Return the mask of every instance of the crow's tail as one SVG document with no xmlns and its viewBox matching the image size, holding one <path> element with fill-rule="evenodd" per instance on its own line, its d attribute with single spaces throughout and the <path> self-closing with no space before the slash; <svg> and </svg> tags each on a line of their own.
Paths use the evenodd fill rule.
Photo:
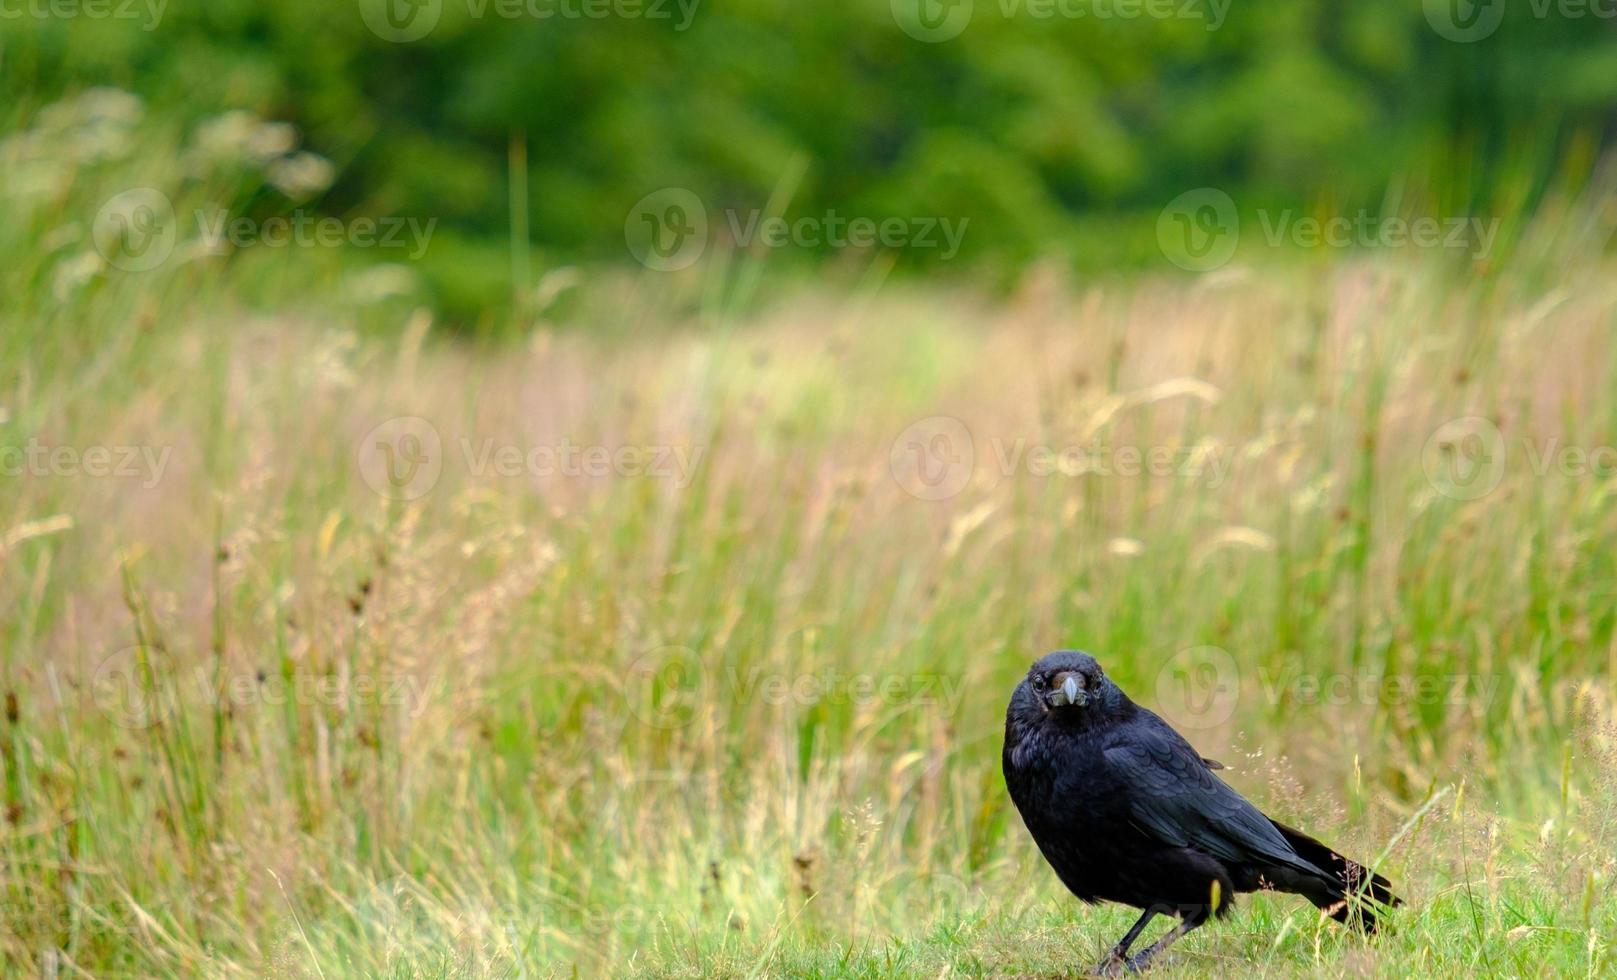
<svg viewBox="0 0 1617 980">
<path fill-rule="evenodd" d="M 1301 858 L 1334 876 L 1326 890 L 1306 896 L 1340 923 L 1357 925 L 1367 933 L 1374 933 L 1378 924 L 1378 912 L 1403 903 L 1391 890 L 1391 883 L 1384 877 L 1347 858 L 1310 836 L 1271 819 L 1271 821 Z"/>
</svg>

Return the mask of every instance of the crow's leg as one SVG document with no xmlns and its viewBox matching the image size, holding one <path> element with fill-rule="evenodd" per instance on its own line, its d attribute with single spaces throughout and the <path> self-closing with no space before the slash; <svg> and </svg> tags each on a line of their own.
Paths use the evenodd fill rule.
<svg viewBox="0 0 1617 980">
<path fill-rule="evenodd" d="M 1092 972 L 1099 976 L 1112 976 L 1123 967 L 1130 948 L 1152 919 L 1159 913 L 1155 910 L 1147 908 L 1136 922 L 1108 953 L 1106 958 Z"/>
<path fill-rule="evenodd" d="M 1168 949 L 1172 944 L 1205 922 L 1205 917 L 1198 919 L 1187 919 L 1183 920 L 1154 944 L 1126 961 L 1126 968 L 1132 972 L 1143 970 L 1154 957 Z"/>
</svg>

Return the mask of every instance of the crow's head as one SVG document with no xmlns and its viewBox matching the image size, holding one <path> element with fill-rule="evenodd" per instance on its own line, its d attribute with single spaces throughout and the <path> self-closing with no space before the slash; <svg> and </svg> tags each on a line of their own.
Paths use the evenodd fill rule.
<svg viewBox="0 0 1617 980">
<path fill-rule="evenodd" d="M 1043 720 L 1082 722 L 1108 714 L 1121 703 L 1122 693 L 1104 674 L 1095 658 L 1081 651 L 1056 651 L 1045 656 L 1033 665 L 1013 696 L 1012 711 L 1027 721 Z"/>
</svg>

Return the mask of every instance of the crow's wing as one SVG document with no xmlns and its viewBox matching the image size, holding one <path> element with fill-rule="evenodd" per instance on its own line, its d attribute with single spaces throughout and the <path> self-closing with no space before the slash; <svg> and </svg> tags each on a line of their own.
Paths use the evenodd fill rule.
<svg viewBox="0 0 1617 980">
<path fill-rule="evenodd" d="M 1142 710 L 1140 721 L 1121 728 L 1103 752 L 1106 763 L 1128 788 L 1131 822 L 1142 832 L 1172 846 L 1196 848 L 1225 861 L 1270 863 L 1322 876 L 1326 873 L 1298 855 L 1272 822 L 1242 796 L 1216 776 L 1187 742 L 1156 716 Z"/>
</svg>

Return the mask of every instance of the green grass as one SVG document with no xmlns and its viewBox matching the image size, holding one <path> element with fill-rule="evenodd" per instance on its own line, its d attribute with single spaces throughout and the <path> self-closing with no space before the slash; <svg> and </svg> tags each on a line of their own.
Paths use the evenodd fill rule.
<svg viewBox="0 0 1617 980">
<path fill-rule="evenodd" d="M 8 322 L 0 338 L 0 448 L 127 446 L 170 451 L 160 480 L 33 472 L 0 478 L 0 793 L 0 959 L 14 975 L 741 976 L 1074 975 L 1129 924 L 1128 910 L 1080 908 L 1053 880 L 1010 807 L 997 768 L 1008 691 L 1036 655 L 1060 645 L 1089 648 L 1136 698 L 1164 712 L 1270 812 L 1380 866 L 1409 901 L 1374 942 L 1350 936 L 1292 897 L 1258 896 L 1179 946 L 1164 975 L 1609 975 L 1614 965 L 1617 521 L 1612 473 L 1537 472 L 1527 446 L 1609 447 L 1617 429 L 1610 201 L 1565 201 L 1522 229 L 1507 263 L 1465 268 L 1393 254 L 1249 267 L 1202 279 L 1032 286 L 1005 302 L 890 283 L 744 303 L 755 270 L 714 263 L 675 283 L 588 274 L 580 288 L 634 326 L 601 339 L 540 319 L 499 347 L 444 340 L 410 304 L 354 300 L 341 256 L 202 256 L 142 275 L 95 267 L 86 217 L 132 177 L 90 164 L 0 232 Z M 668 447 L 695 461 L 689 477 L 469 473 L 467 447 Z M 428 419 L 441 442 L 442 478 L 418 500 L 388 500 L 366 482 L 375 426 L 402 415 Z M 995 462 L 1029 445 L 1205 451 L 1228 469 L 1153 477 Z M 965 423 L 976 455 L 971 480 L 946 500 L 917 499 L 903 432 L 936 415 Z M 1472 501 L 1443 494 L 1443 422 L 1470 414 L 1491 417 L 1508 443 L 1495 490 Z"/>
</svg>

